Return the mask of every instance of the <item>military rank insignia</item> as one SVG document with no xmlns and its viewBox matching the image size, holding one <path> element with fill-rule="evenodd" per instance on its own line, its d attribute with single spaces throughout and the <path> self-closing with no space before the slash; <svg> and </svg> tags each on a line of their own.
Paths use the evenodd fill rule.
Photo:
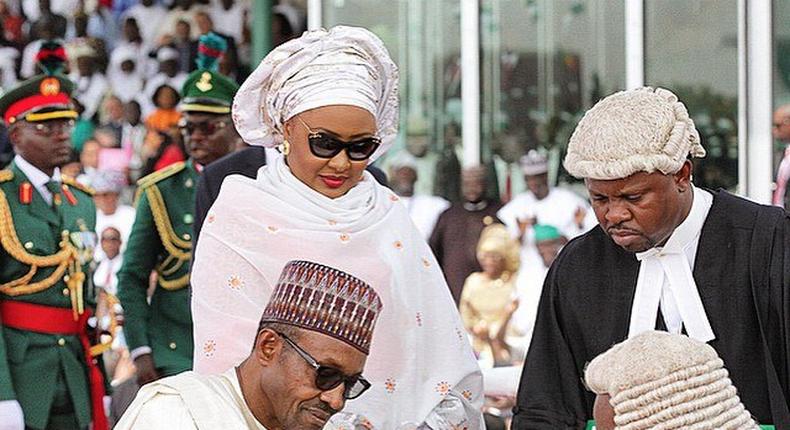
<svg viewBox="0 0 790 430">
<path fill-rule="evenodd" d="M 31 183 L 27 182 L 23 182 L 19 187 L 19 202 L 24 205 L 28 205 L 32 202 L 33 192 L 33 188 Z"/>
<path fill-rule="evenodd" d="M 39 90 L 41 95 L 46 96 L 54 96 L 60 93 L 61 87 L 60 82 L 57 78 L 49 77 L 42 80 L 39 86 Z"/>
<path fill-rule="evenodd" d="M 71 206 L 75 206 L 77 204 L 77 200 L 76 198 L 67 185 L 63 184 L 61 186 L 62 193 L 65 197 L 68 202 Z"/>
<path fill-rule="evenodd" d="M 200 91 L 205 92 L 209 91 L 214 87 L 211 83 L 212 75 L 207 72 L 203 72 L 199 81 L 195 85 Z"/>
</svg>

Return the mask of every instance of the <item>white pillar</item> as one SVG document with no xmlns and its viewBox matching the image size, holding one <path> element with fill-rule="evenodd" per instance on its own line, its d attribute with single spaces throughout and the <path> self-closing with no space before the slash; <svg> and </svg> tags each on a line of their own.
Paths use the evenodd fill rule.
<svg viewBox="0 0 790 430">
<path fill-rule="evenodd" d="M 631 89 L 644 86 L 645 77 L 644 72 L 644 0 L 625 0 L 625 29 L 626 89 Z"/>
<path fill-rule="evenodd" d="M 480 161 L 480 80 L 479 71 L 480 63 L 479 52 L 480 48 L 479 39 L 479 0 L 461 0 L 461 56 L 462 78 L 461 88 L 462 100 L 462 118 L 463 166 L 467 167 L 479 165 Z"/>
<path fill-rule="evenodd" d="M 771 2 L 762 0 L 739 0 L 739 95 L 738 99 L 739 111 L 738 143 L 739 147 L 739 188 L 748 198 L 761 203 L 771 203 L 773 173 L 771 128 L 772 124 L 772 54 L 771 49 L 772 15 Z"/>
<path fill-rule="evenodd" d="M 323 25 L 322 2 L 324 0 L 307 0 L 307 24 L 308 30 L 320 29 Z"/>
</svg>

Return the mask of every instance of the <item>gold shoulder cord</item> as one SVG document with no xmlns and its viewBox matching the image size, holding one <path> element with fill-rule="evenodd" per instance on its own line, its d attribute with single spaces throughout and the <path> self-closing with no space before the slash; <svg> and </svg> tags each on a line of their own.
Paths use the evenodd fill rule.
<svg viewBox="0 0 790 430">
<path fill-rule="evenodd" d="M 79 182 L 75 179 L 71 177 L 64 174 L 65 175 L 61 175 L 62 181 L 66 184 L 78 189 L 92 196 L 95 194 L 95 190 L 92 188 Z"/>
<path fill-rule="evenodd" d="M 90 355 L 94 357 L 98 356 L 111 349 L 113 342 L 117 336 L 119 326 L 118 322 L 119 316 L 116 311 L 116 305 L 120 305 L 120 302 L 116 296 L 110 293 L 106 293 L 106 309 L 109 322 L 109 327 L 107 327 L 106 332 L 109 336 L 100 335 L 98 339 L 99 343 L 95 344 L 90 347 Z"/>
<path fill-rule="evenodd" d="M 7 253 L 18 262 L 30 266 L 28 273 L 20 278 L 0 285 L 0 292 L 10 296 L 17 296 L 35 293 L 51 287 L 61 279 L 65 280 L 70 292 L 71 299 L 75 320 L 84 312 L 82 286 L 85 277 L 78 259 L 78 250 L 70 243 L 67 233 L 62 236 L 60 244 L 60 251 L 52 255 L 46 256 L 38 256 L 27 253 L 20 241 L 14 227 L 12 214 L 4 193 L 0 190 L 0 243 Z M 55 270 L 47 277 L 34 283 L 29 283 L 40 267 L 52 267 L 56 266 Z M 68 269 L 68 275 L 64 275 Z"/>
<path fill-rule="evenodd" d="M 172 257 L 178 260 L 175 267 L 163 273 L 164 264 L 160 265 L 157 270 L 160 274 L 159 283 L 162 287 L 168 290 L 173 290 L 182 288 L 188 285 L 189 281 L 189 274 L 173 280 L 164 280 L 161 275 L 168 275 L 175 272 L 183 263 L 191 259 L 191 250 L 192 246 L 191 242 L 181 239 L 175 232 L 169 219 L 161 192 L 154 183 L 145 188 L 146 195 L 148 198 L 155 224 L 165 250 L 170 254 L 164 263 L 167 263 L 172 261 Z"/>
</svg>

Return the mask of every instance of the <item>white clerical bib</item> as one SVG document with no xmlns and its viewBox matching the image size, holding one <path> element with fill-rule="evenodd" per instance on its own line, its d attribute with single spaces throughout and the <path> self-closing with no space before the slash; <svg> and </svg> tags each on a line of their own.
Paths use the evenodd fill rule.
<svg viewBox="0 0 790 430">
<path fill-rule="evenodd" d="M 636 254 L 640 266 L 635 295 L 633 303 L 628 338 L 633 337 L 645 331 L 654 330 L 659 306 L 669 331 L 679 333 L 684 326 L 689 336 L 703 342 L 711 341 L 715 338 L 692 273 L 692 269 L 701 231 L 713 200 L 711 193 L 693 187 L 694 196 L 691 210 L 688 216 L 674 231 L 663 248 L 658 247 Z"/>
</svg>

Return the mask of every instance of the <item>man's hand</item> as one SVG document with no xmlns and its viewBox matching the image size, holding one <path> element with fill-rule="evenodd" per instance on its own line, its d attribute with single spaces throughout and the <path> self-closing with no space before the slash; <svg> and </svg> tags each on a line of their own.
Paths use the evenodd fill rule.
<svg viewBox="0 0 790 430">
<path fill-rule="evenodd" d="M 0 401 L 0 430 L 24 430 L 25 428 L 23 411 L 17 400 L 7 400 L 5 401 Z"/>
<path fill-rule="evenodd" d="M 587 212 L 583 207 L 578 207 L 574 215 L 574 220 L 579 229 L 583 229 L 584 227 L 584 222 Z"/>
<path fill-rule="evenodd" d="M 525 234 L 527 229 L 537 223 L 537 220 L 535 216 L 528 218 L 519 218 L 517 219 L 520 235 L 523 239 L 524 234 Z"/>
<path fill-rule="evenodd" d="M 151 354 L 144 354 L 134 359 L 135 366 L 137 370 L 137 377 L 138 385 L 142 386 L 147 383 L 154 381 L 160 378 L 160 376 L 156 370 L 153 359 Z"/>
</svg>

